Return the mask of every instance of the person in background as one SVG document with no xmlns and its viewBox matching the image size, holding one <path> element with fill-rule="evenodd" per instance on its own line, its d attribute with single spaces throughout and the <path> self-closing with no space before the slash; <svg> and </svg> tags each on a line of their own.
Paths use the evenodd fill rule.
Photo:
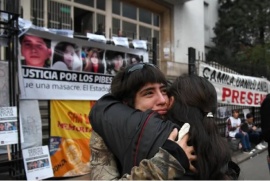
<svg viewBox="0 0 270 181">
<path fill-rule="evenodd" d="M 270 104 L 270 94 L 267 94 L 261 105 L 260 111 L 261 117 L 261 126 L 263 139 L 268 143 L 268 150 L 267 161 L 269 169 L 269 173 L 270 171 L 270 149 L 269 145 L 270 141 L 270 110 L 269 112 Z"/>
<path fill-rule="evenodd" d="M 6 130 L 10 131 L 13 130 L 17 130 L 17 127 L 15 126 L 15 122 L 11 123 L 12 122 L 6 122 L 5 124 Z"/>
<path fill-rule="evenodd" d="M 105 69 L 104 65 L 101 61 L 99 56 L 99 52 L 95 49 L 88 49 L 87 57 L 85 59 L 86 64 L 84 68 L 84 71 L 98 73 L 104 73 Z"/>
<path fill-rule="evenodd" d="M 263 141 L 262 137 L 262 133 L 260 128 L 257 128 L 254 123 L 254 118 L 252 114 L 250 113 L 249 112 L 246 116 L 245 122 L 242 124 L 241 129 L 242 130 L 245 132 L 247 132 L 249 136 L 250 142 L 256 144 L 255 148 L 259 150 L 260 150 L 266 147 L 264 145 L 262 142 Z"/>
<path fill-rule="evenodd" d="M 0 131 L 5 131 L 5 123 L 0 123 Z"/>
<path fill-rule="evenodd" d="M 98 28 L 96 32 L 95 33 L 95 34 L 100 35 L 106 36 L 105 35 L 104 30 L 104 26 L 101 22 L 99 25 L 98 23 Z"/>
<path fill-rule="evenodd" d="M 140 62 L 140 60 L 139 56 L 131 56 L 130 59 L 130 64 L 136 64 Z"/>
<path fill-rule="evenodd" d="M 79 57 L 76 51 L 76 47 L 75 44 L 67 42 L 58 42 L 54 49 L 52 70 L 53 69 L 64 70 L 75 70 L 80 71 L 82 67 L 82 62 Z"/>
<path fill-rule="evenodd" d="M 251 154 L 256 150 L 253 149 L 252 151 L 249 139 L 249 137 L 248 133 L 240 129 L 241 125 L 241 119 L 239 117 L 239 110 L 235 109 L 233 109 L 232 112 L 232 116 L 229 117 L 227 121 L 227 126 L 229 133 L 229 137 L 234 138 L 239 138 L 241 141 L 243 152 Z"/>
<path fill-rule="evenodd" d="M 120 28 L 116 31 L 118 32 L 117 35 L 119 37 L 126 37 L 124 34 L 123 30 L 121 30 Z"/>
<path fill-rule="evenodd" d="M 19 38 L 21 46 L 21 54 L 24 58 L 24 60 L 22 60 L 22 65 L 26 65 L 36 67 L 49 67 L 50 65 L 50 59 L 52 52 L 50 46 L 51 48 L 51 41 L 47 39 L 42 38 L 37 36 L 34 36 L 26 34 L 24 35 L 23 35 Z"/>
</svg>

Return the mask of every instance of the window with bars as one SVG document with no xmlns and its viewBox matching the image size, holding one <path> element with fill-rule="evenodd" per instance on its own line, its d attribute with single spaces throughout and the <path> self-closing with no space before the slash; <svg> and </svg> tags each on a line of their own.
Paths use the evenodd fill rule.
<svg viewBox="0 0 270 181">
<path fill-rule="evenodd" d="M 65 4 L 52 1 L 48 1 L 48 26 L 49 28 L 64 29 L 72 29 L 71 12 L 71 6 Z"/>
<path fill-rule="evenodd" d="M 112 34 L 113 36 L 117 36 L 120 29 L 122 31 L 123 35 L 129 38 L 130 39 L 137 39 L 146 40 L 147 42 L 148 49 L 150 58 L 151 59 L 152 38 L 155 37 L 157 40 L 157 48 L 159 48 L 160 36 L 160 16 L 156 13 L 146 9 L 138 7 L 135 6 L 118 0 L 113 0 L 112 3 L 112 11 L 113 15 L 112 20 Z M 157 52 L 157 59 L 159 60 L 160 57 L 158 49 Z"/>
<path fill-rule="evenodd" d="M 38 26 L 45 26 L 50 28 L 63 29 L 73 29 L 76 34 L 95 33 L 98 29 L 99 25 L 103 25 L 104 31 L 110 28 L 110 36 L 117 36 L 120 31 L 122 31 L 122 35 L 127 37 L 130 39 L 138 39 L 147 40 L 149 55 L 151 55 L 152 38 L 155 37 L 157 40 L 157 45 L 159 48 L 160 36 L 160 16 L 159 14 L 148 9 L 141 8 L 119 0 L 112 0 L 112 14 L 106 12 L 106 3 L 109 0 L 67 0 L 63 1 L 53 0 L 31 0 L 31 21 Z M 111 18 L 111 24 L 107 24 L 106 18 Z M 45 24 L 45 18 L 47 18 L 46 25 Z M 70 4 L 65 2 L 70 1 Z M 158 53 L 157 57 L 160 57 Z"/>
<path fill-rule="evenodd" d="M 31 20 L 34 25 L 43 27 L 44 25 L 44 0 L 31 0 Z"/>
</svg>

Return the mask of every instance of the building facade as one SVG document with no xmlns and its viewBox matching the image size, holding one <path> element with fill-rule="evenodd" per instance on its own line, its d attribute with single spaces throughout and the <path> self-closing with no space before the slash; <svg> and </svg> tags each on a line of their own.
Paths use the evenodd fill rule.
<svg viewBox="0 0 270 181">
<path fill-rule="evenodd" d="M 196 59 L 203 59 L 205 53 L 210 46 L 212 46 L 211 39 L 214 35 L 213 30 L 217 17 L 218 0 L 148 0 L 146 1 L 140 0 L 50 0 L 21 0 L 21 16 L 25 19 L 31 20 L 36 25 L 50 28 L 63 29 L 73 29 L 75 34 L 84 35 L 88 32 L 91 33 L 100 32 L 104 33 L 107 39 L 120 34 L 129 38 L 130 40 L 135 39 L 147 40 L 148 44 L 149 60 L 152 61 L 153 48 L 152 39 L 156 38 L 157 52 L 156 50 L 157 62 L 163 72 L 169 77 L 173 78 L 181 74 L 188 72 L 188 47 L 192 47 L 196 49 Z"/>
</svg>

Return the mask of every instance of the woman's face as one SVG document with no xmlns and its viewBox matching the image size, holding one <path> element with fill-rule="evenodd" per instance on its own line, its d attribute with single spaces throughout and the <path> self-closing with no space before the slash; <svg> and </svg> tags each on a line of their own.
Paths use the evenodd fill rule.
<svg viewBox="0 0 270 181">
<path fill-rule="evenodd" d="M 136 59 L 136 58 L 133 57 L 131 60 L 131 64 L 135 64 L 138 63 Z"/>
<path fill-rule="evenodd" d="M 146 83 L 136 94 L 134 104 L 134 108 L 138 109 L 142 111 L 146 111 L 146 110 L 150 109 L 157 112 L 161 115 L 165 115 L 167 112 L 168 107 L 170 103 L 169 96 L 168 98 L 166 86 L 160 83 Z"/>
<path fill-rule="evenodd" d="M 121 56 L 117 56 L 117 57 L 113 59 L 114 67 L 115 70 L 117 71 L 121 70 L 120 69 L 123 65 L 123 58 Z"/>
<path fill-rule="evenodd" d="M 96 52 L 94 52 L 91 57 L 90 59 L 93 64 L 98 64 L 98 56 Z"/>
<path fill-rule="evenodd" d="M 68 45 L 65 50 L 64 55 L 63 53 L 64 61 L 67 65 L 70 69 L 71 68 L 74 60 L 74 57 L 73 59 L 75 52 L 74 47 L 70 45 Z"/>
</svg>

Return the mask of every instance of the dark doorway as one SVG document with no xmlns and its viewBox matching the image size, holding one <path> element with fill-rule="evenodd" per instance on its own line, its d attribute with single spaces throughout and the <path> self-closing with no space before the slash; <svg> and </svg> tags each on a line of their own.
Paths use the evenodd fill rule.
<svg viewBox="0 0 270 181">
<path fill-rule="evenodd" d="M 74 30 L 76 34 L 79 34 L 86 35 L 86 33 L 93 33 L 93 12 L 89 11 L 74 7 Z"/>
</svg>

